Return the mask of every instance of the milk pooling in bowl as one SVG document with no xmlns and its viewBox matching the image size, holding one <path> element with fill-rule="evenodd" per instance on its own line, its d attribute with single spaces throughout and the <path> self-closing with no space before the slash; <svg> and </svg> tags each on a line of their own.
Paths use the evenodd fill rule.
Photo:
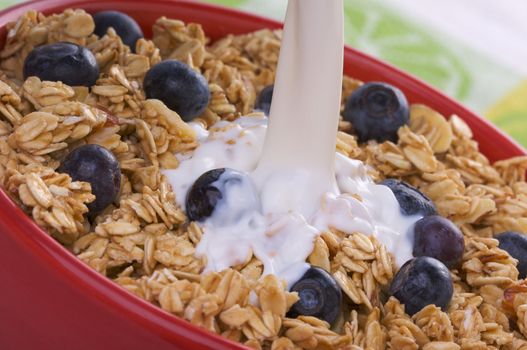
<svg viewBox="0 0 527 350">
<path fill-rule="evenodd" d="M 189 189 L 200 176 L 213 169 L 226 168 L 246 173 L 245 177 L 230 177 L 231 171 L 225 170 L 207 183 L 222 196 L 210 216 L 198 221 L 204 231 L 195 254 L 208 257 L 206 271 L 218 271 L 247 262 L 253 253 L 264 265 L 264 274 L 274 274 L 285 279 L 290 284 L 299 279 L 309 267 L 305 261 L 313 249 L 314 240 L 323 231 L 332 227 L 348 234 L 356 232 L 377 236 L 395 256 L 398 266 L 412 258 L 412 239 L 408 230 L 421 216 L 403 216 L 396 198 L 389 188 L 374 183 L 367 173 L 367 167 L 361 162 L 335 153 L 342 83 L 343 37 L 343 0 L 320 1 L 316 0 L 290 0 L 288 7 L 272 103 L 269 117 L 253 116 L 242 117 L 233 122 L 220 121 L 206 132 L 197 128 L 201 137 L 200 144 L 191 154 L 179 155 L 181 165 L 176 169 L 163 171 L 175 190 L 177 203 L 184 207 Z"/>
</svg>

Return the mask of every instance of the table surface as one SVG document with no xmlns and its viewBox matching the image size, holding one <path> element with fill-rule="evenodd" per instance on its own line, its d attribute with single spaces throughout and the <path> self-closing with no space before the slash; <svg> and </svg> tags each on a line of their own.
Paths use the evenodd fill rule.
<svg viewBox="0 0 527 350">
<path fill-rule="evenodd" d="M 418 76 L 492 121 L 527 147 L 527 59 L 527 22 L 523 17 L 527 10 L 527 1 L 505 0 L 497 2 L 493 0 L 444 0 L 439 2 L 434 0 L 345 0 L 345 38 L 347 43 L 352 46 L 397 66 Z M 204 0 L 204 1 L 238 8 L 283 21 L 287 0 Z M 0 8 L 7 7 L 21 0 L 0 0 Z"/>
</svg>

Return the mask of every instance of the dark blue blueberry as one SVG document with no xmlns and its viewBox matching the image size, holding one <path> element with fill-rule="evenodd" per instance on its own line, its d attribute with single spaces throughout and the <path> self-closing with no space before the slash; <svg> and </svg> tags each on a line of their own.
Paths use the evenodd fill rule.
<svg viewBox="0 0 527 350">
<path fill-rule="evenodd" d="M 424 217 L 415 223 L 414 230 L 414 239 L 413 256 L 417 257 L 422 256 L 432 257 L 440 261 L 449 268 L 457 268 L 461 262 L 464 250 L 464 238 L 459 228 L 449 220 L 440 216 L 434 215 Z"/>
<path fill-rule="evenodd" d="M 191 69 L 188 65 L 176 60 L 165 60 L 153 66 L 147 73 L 143 82 L 146 97 L 150 99 L 159 99 L 169 108 L 178 113 L 184 121 L 189 121 L 203 113 L 208 104 L 210 97 L 210 93 L 207 81 L 202 75 Z"/>
<path fill-rule="evenodd" d="M 70 152 L 65 158 L 58 170 L 58 172 L 69 174 L 74 181 L 82 181 L 90 183 L 92 191 L 96 198 L 92 203 L 88 204 L 89 211 L 89 215 L 93 217 L 101 212 L 113 202 L 117 199 L 120 189 L 121 176 L 119 163 L 112 152 L 101 146 L 94 144 L 87 144 L 79 147 Z"/>
<path fill-rule="evenodd" d="M 387 83 L 375 82 L 371 82 L 363 85 L 356 89 L 351 95 L 347 101 L 343 115 L 344 119 L 351 122 L 360 142 L 365 142 L 371 140 L 377 140 L 379 143 L 387 140 L 394 142 L 398 140 L 397 132 L 400 127 L 408 123 L 409 119 L 409 112 L 408 103 L 404 94 L 397 88 Z"/>
<path fill-rule="evenodd" d="M 411 315 L 415 314 L 427 305 L 433 304 L 445 310 L 451 299 L 453 294 L 453 283 L 448 269 L 442 262 L 430 257 L 418 257 L 406 262 L 397 273 L 391 283 L 390 288 L 390 294 L 397 298 L 405 307 L 405 312 Z"/>
<path fill-rule="evenodd" d="M 238 222 L 246 212 L 260 210 L 260 202 L 255 188 L 250 178 L 244 173 L 228 168 L 220 168 L 208 171 L 201 175 L 194 183 L 187 194 L 186 201 L 186 211 L 188 218 L 192 221 L 202 221 L 210 217 L 217 212 L 218 214 L 215 218 L 215 225 L 221 226 Z"/>
<path fill-rule="evenodd" d="M 129 46 L 132 51 L 135 52 L 135 47 L 137 40 L 144 37 L 141 29 L 137 22 L 132 18 L 124 13 L 117 11 L 103 11 L 95 14 L 93 17 L 95 24 L 95 28 L 94 33 L 100 37 L 104 36 L 107 32 L 108 28 L 113 27 L 115 31 L 125 45 Z"/>
<path fill-rule="evenodd" d="M 302 315 L 307 316 L 313 316 L 332 324 L 336 321 L 341 310 L 342 298 L 342 293 L 340 287 L 329 273 L 322 269 L 317 267 L 310 267 L 300 280 L 291 287 L 290 291 L 298 293 L 299 299 L 291 308 L 288 313 L 287 317 L 295 318 Z"/>
<path fill-rule="evenodd" d="M 394 194 L 401 208 L 402 213 L 405 215 L 410 215 L 419 214 L 424 216 L 437 215 L 437 211 L 435 206 L 431 199 L 430 199 L 416 188 L 404 182 L 394 179 L 386 179 L 380 184 L 390 188 Z"/>
<path fill-rule="evenodd" d="M 527 235 L 517 232 L 511 231 L 507 231 L 497 235 L 495 237 L 499 242 L 499 248 L 504 250 L 508 252 L 510 256 L 518 260 L 517 268 L 519 272 L 519 278 L 524 279 L 527 275 Z"/>
<path fill-rule="evenodd" d="M 90 86 L 94 85 L 99 75 L 99 67 L 94 55 L 87 48 L 72 43 L 62 42 L 39 46 L 34 48 L 25 59 L 23 70 L 24 79 L 32 76 L 36 76 L 42 80 L 53 81 L 60 81 L 71 86 Z"/>
<path fill-rule="evenodd" d="M 255 109 L 259 110 L 263 112 L 268 116 L 270 111 L 273 93 L 274 87 L 274 85 L 269 85 L 262 89 L 262 90 L 258 96 L 255 103 Z"/>
</svg>

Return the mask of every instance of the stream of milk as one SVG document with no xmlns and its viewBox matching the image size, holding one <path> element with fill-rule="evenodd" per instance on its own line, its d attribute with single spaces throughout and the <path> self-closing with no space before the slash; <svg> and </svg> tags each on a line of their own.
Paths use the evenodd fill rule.
<svg viewBox="0 0 527 350">
<path fill-rule="evenodd" d="M 192 124 L 199 136 L 200 145 L 190 154 L 179 154 L 180 164 L 176 170 L 163 170 L 175 192 L 177 201 L 183 208 L 188 190 L 196 179 L 208 170 L 225 167 L 248 173 L 248 179 L 231 186 L 222 174 L 216 184 L 224 190 L 224 200 L 217 206 L 212 215 L 201 224 L 204 233 L 196 251 L 197 256 L 207 256 L 207 271 L 217 271 L 246 262 L 254 254 L 264 264 L 264 274 L 273 273 L 286 280 L 289 285 L 299 279 L 309 267 L 305 261 L 312 251 L 315 239 L 323 231 L 334 228 L 346 233 L 360 232 L 377 237 L 395 255 L 398 266 L 412 258 L 413 239 L 410 228 L 421 216 L 403 216 L 396 198 L 388 187 L 375 184 L 367 174 L 367 167 L 361 162 L 335 152 L 341 94 L 343 49 L 343 0 L 289 0 L 273 98 L 269 118 L 254 116 L 242 117 L 233 122 L 221 121 L 206 131 L 198 124 Z M 233 224 L 232 213 L 241 213 Z M 257 197 L 247 196 L 250 191 Z"/>
</svg>

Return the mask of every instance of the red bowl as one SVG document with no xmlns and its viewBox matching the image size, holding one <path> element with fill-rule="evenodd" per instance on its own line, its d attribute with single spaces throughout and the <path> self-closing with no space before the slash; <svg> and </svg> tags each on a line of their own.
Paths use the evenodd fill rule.
<svg viewBox="0 0 527 350">
<path fill-rule="evenodd" d="M 147 349 L 244 349 L 244 347 L 191 325 L 136 297 L 86 266 L 44 232 L 12 202 L 4 192 L 0 190 L 0 286 L 0 348 L 4 350 L 13 349 Z M 69 8 L 83 8 L 90 12 L 112 9 L 126 12 L 138 21 L 147 36 L 151 35 L 151 26 L 159 16 L 165 16 L 202 24 L 206 32 L 213 40 L 230 33 L 239 34 L 263 28 L 281 28 L 279 22 L 229 9 L 188 1 L 152 0 L 129 1 L 87 0 L 39 0 L 18 5 L 0 12 L 0 37 L 5 38 L 5 24 L 16 20 L 19 15 L 31 9 L 50 14 Z M 345 48 L 344 70 L 348 75 L 365 81 L 376 80 L 389 82 L 401 88 L 411 102 L 423 103 L 446 115 L 457 114 L 471 127 L 483 153 L 493 161 L 527 153 L 524 149 L 488 122 L 425 83 L 391 66 L 350 48 Z"/>
</svg>

